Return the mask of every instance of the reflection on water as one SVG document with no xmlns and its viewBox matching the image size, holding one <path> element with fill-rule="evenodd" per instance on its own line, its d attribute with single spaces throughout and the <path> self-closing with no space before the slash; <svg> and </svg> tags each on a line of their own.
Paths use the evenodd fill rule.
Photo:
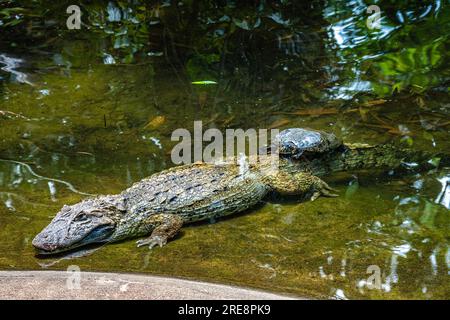
<svg viewBox="0 0 450 320">
<path fill-rule="evenodd" d="M 0 65 L 4 65 L 0 68 L 2 70 L 9 73 L 14 76 L 13 77 L 12 81 L 16 81 L 20 83 L 26 83 L 24 84 L 34 85 L 28 79 L 28 75 L 24 73 L 17 70 L 21 65 L 24 61 L 20 59 L 9 57 L 8 56 L 4 54 L 0 54 Z"/>
<path fill-rule="evenodd" d="M 442 184 L 442 188 L 440 193 L 439 194 L 436 198 L 435 202 L 444 206 L 448 209 L 450 209 L 450 176 L 444 176 L 446 177 L 439 178 L 438 181 Z"/>
<path fill-rule="evenodd" d="M 118 193 L 136 181 L 170 166 L 171 132 L 178 128 L 192 129 L 194 120 L 203 120 L 205 129 L 311 127 L 335 132 L 349 142 L 380 143 L 395 139 L 402 140 L 413 148 L 444 152 L 450 151 L 446 67 L 448 35 L 443 34 L 447 9 L 438 1 L 412 8 L 388 1 L 379 1 L 383 13 L 379 29 L 367 30 L 367 7 L 365 1 L 314 1 L 314 8 L 260 6 L 256 15 L 249 14 L 246 7 L 230 7 L 220 15 L 205 8 L 197 16 L 198 26 L 185 11 L 185 15 L 168 3 L 153 10 L 149 17 L 140 15 L 140 6 L 129 10 L 114 2 L 88 12 L 103 12 L 108 21 L 94 20 L 102 14 L 84 17 L 94 26 L 81 42 L 68 36 L 25 52 L 0 40 L 0 95 L 0 189 L 0 269 L 63 269 L 75 263 L 83 270 L 146 272 L 245 285 L 308 296 L 340 299 L 357 298 L 448 298 L 450 267 L 449 225 L 450 193 L 448 167 L 403 177 L 395 173 L 354 172 L 325 179 L 340 191 L 340 198 L 301 203 L 294 200 L 271 199 L 251 212 L 219 221 L 186 227 L 178 238 L 165 247 L 150 251 L 136 248 L 133 240 L 104 246 L 86 256 L 80 253 L 52 259 L 37 259 L 30 242 L 64 204 L 72 204 L 91 194 Z M 148 19 L 152 29 L 136 29 L 136 19 Z M 215 81 L 216 85 L 191 85 L 198 82 Z M 375 276 L 379 270 L 379 286 L 373 287 Z M 30 20 L 28 28 L 41 28 Z M 151 39 L 149 44 L 138 39 Z"/>
</svg>

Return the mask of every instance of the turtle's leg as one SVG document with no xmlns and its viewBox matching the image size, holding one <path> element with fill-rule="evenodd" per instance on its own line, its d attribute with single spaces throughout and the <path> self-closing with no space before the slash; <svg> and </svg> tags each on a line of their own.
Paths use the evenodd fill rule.
<svg viewBox="0 0 450 320">
<path fill-rule="evenodd" d="M 158 244 L 161 247 L 165 245 L 169 239 L 175 236 L 179 231 L 183 225 L 183 221 L 181 217 L 177 215 L 173 214 L 157 214 L 149 216 L 145 223 L 149 225 L 153 229 L 151 234 L 148 238 L 136 241 L 138 247 L 146 245 L 151 249 Z"/>
<path fill-rule="evenodd" d="M 325 182 L 318 177 L 315 176 L 308 173 L 300 173 L 292 174 L 280 171 L 269 176 L 267 183 L 275 191 L 283 195 L 307 195 L 311 194 L 311 200 L 313 201 L 321 196 L 334 197 L 339 196 L 330 192 L 332 191 L 336 191 Z"/>
</svg>

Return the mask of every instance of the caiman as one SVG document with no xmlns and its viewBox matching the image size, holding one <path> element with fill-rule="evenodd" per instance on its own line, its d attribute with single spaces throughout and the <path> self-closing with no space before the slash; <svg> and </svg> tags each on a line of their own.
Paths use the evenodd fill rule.
<svg viewBox="0 0 450 320">
<path fill-rule="evenodd" d="M 260 155 L 257 162 L 234 161 L 220 164 L 206 163 L 197 163 L 179 166 L 154 174 L 136 183 L 118 195 L 106 195 L 86 199 L 73 205 L 65 205 L 46 228 L 34 238 L 32 244 L 42 254 L 51 254 L 69 250 L 94 243 L 107 243 L 119 241 L 124 239 L 149 236 L 136 242 L 138 246 L 163 246 L 176 235 L 182 226 L 189 223 L 228 215 L 246 210 L 257 204 L 270 192 L 276 192 L 282 195 L 294 195 L 307 199 L 315 200 L 320 196 L 336 196 L 328 185 L 320 178 L 337 171 L 349 171 L 368 168 L 394 169 L 404 165 L 417 168 L 432 167 L 429 160 L 434 157 L 429 153 L 399 147 L 391 143 L 373 146 L 361 144 L 344 144 L 332 134 L 322 133 L 319 140 L 315 139 L 311 145 L 298 142 L 293 144 L 302 147 L 293 151 L 302 153 L 301 157 L 291 157 L 285 154 L 279 156 L 277 170 L 273 170 L 273 155 Z M 303 130 L 300 135 L 284 134 L 282 130 L 280 137 L 286 136 L 290 140 L 283 142 L 293 143 L 292 139 L 304 139 L 306 134 Z M 312 146 L 320 151 L 314 154 Z M 320 146 L 330 146 L 326 151 Z"/>
</svg>

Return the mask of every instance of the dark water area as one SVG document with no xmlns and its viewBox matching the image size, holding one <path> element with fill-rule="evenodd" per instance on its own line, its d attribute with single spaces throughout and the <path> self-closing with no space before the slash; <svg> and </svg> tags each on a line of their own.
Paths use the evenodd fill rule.
<svg viewBox="0 0 450 320">
<path fill-rule="evenodd" d="M 446 168 L 398 177 L 381 172 L 351 172 L 323 178 L 339 191 L 339 198 L 321 198 L 311 203 L 275 198 L 248 212 L 211 223 L 203 223 L 185 227 L 179 237 L 161 249 L 137 248 L 133 240 L 107 245 L 84 257 L 43 259 L 36 257 L 31 241 L 63 205 L 76 203 L 90 194 L 115 194 L 153 173 L 171 167 L 172 133 L 177 127 L 192 130 L 194 121 L 202 120 L 204 129 L 308 127 L 333 132 L 345 141 L 374 144 L 400 140 L 412 149 L 450 153 L 449 45 L 450 13 L 447 1 L 358 1 L 217 1 L 80 1 L 82 28 L 68 31 L 66 9 L 71 3 L 63 1 L 2 1 L 0 7 L 0 270 L 45 269 L 66 270 L 69 265 L 78 265 L 82 270 L 150 273 L 246 286 L 309 297 L 347 299 L 450 299 L 450 248 L 449 244 L 450 168 Z M 381 272 L 380 288 L 369 288 L 368 279 L 375 269 Z M 382 9 L 378 21 L 376 12 L 366 13 L 372 3 Z"/>
</svg>

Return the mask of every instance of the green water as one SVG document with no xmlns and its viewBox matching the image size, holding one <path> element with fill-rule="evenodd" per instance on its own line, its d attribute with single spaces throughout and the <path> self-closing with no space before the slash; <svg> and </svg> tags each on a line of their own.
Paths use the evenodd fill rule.
<svg viewBox="0 0 450 320">
<path fill-rule="evenodd" d="M 386 10 L 389 16 L 379 34 L 364 35 L 363 5 L 359 2 L 330 1 L 327 5 L 318 0 L 310 21 L 297 21 L 290 16 L 290 24 L 274 18 L 281 26 L 263 25 L 248 29 L 258 19 L 235 18 L 237 30 L 226 38 L 228 50 L 214 51 L 224 43 L 199 29 L 199 25 L 185 26 L 183 12 L 174 14 L 174 5 L 163 8 L 156 34 L 171 34 L 170 38 L 156 39 L 150 31 L 151 43 L 140 47 L 139 36 L 128 31 L 132 44 L 113 49 L 118 36 L 101 36 L 94 30 L 82 35 L 61 30 L 62 36 L 50 43 L 16 28 L 1 35 L 0 56 L 23 59 L 12 70 L 4 70 L 8 60 L 0 61 L 0 153 L 0 168 L 0 270 L 46 269 L 65 270 L 70 265 L 78 265 L 82 270 L 151 273 L 266 289 L 271 291 L 318 298 L 431 299 L 450 299 L 450 248 L 449 244 L 450 170 L 446 168 L 400 177 L 381 172 L 352 172 L 324 178 L 339 191 L 339 198 L 321 198 L 314 202 L 271 198 L 251 211 L 212 223 L 203 223 L 185 227 L 177 238 L 164 247 L 151 250 L 136 247 L 133 240 L 104 246 L 87 256 L 70 259 L 39 259 L 30 242 L 63 205 L 75 203 L 86 196 L 69 189 L 67 182 L 80 192 L 92 194 L 113 194 L 121 191 L 142 178 L 171 166 L 170 152 L 175 143 L 169 138 L 176 128 L 193 129 L 193 120 L 202 120 L 205 128 L 265 128 L 308 127 L 332 131 L 348 142 L 382 143 L 394 139 L 404 140 L 411 148 L 432 151 L 450 151 L 448 82 L 449 76 L 445 49 L 448 45 L 448 12 L 433 3 L 434 14 L 426 14 L 427 6 L 416 6 L 414 10 L 398 9 L 409 21 L 402 24 L 388 20 L 399 15 Z M 369 289 L 366 284 L 375 265 L 380 270 L 381 288 Z M 211 85 L 194 85 L 190 82 L 207 80 L 218 82 Z M 165 20 L 177 14 L 180 20 L 171 25 Z M 23 41 L 11 41 L 14 34 L 22 35 Z M 110 54 L 116 63 L 109 64 L 104 54 Z M 231 16 L 239 11 L 230 7 L 226 13 Z M 351 27 L 343 27 L 350 21 L 356 23 Z M 210 19 L 219 19 L 211 11 Z M 180 33 L 183 26 L 190 32 Z M 387 8 L 389 1 L 379 3 Z"/>
</svg>

